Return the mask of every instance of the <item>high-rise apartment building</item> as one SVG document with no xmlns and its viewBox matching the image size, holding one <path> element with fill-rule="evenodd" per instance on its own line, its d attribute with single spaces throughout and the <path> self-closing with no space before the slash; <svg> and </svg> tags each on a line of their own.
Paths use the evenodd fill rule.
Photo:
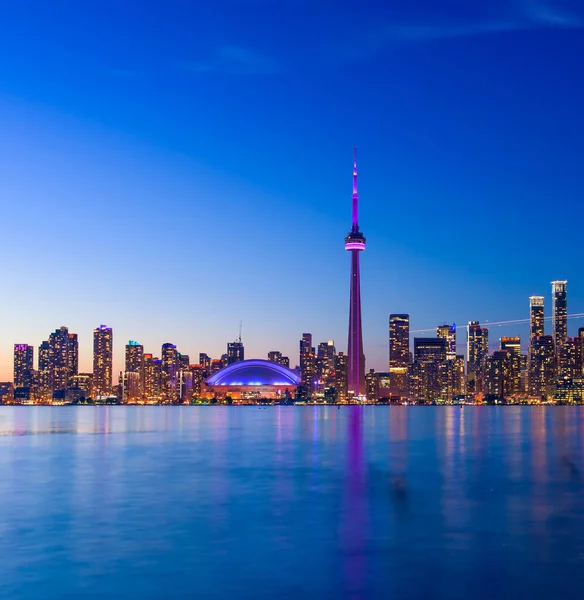
<svg viewBox="0 0 584 600">
<path fill-rule="evenodd" d="M 437 337 L 445 339 L 447 344 L 446 359 L 454 361 L 456 358 L 456 324 L 448 325 L 444 324 L 437 327 Z"/>
<path fill-rule="evenodd" d="M 548 391 L 554 380 L 555 374 L 555 348 L 553 335 L 544 335 L 534 339 L 531 344 L 529 360 L 529 378 L 528 383 L 530 395 L 541 399 L 549 396 Z"/>
<path fill-rule="evenodd" d="M 336 350 L 334 341 L 330 340 L 327 342 L 323 342 L 319 344 L 316 357 L 316 376 L 320 385 L 326 387 L 334 387 L 335 369 L 335 362 Z"/>
<path fill-rule="evenodd" d="M 288 357 L 282 355 L 281 351 L 269 351 L 267 357 L 270 362 L 273 362 L 289 368 L 290 361 Z"/>
<path fill-rule="evenodd" d="M 95 398 L 111 396 L 112 392 L 113 358 L 113 333 L 112 328 L 105 325 L 101 325 L 93 331 L 93 397 Z"/>
<path fill-rule="evenodd" d="M 52 350 L 48 341 L 43 341 L 40 345 L 38 351 L 38 380 L 37 385 L 40 396 L 43 400 L 48 400 L 52 391 Z"/>
<path fill-rule="evenodd" d="M 154 359 L 152 354 L 148 353 L 143 355 L 143 393 L 146 400 L 150 400 L 154 399 L 156 395 L 155 388 L 155 382 Z"/>
<path fill-rule="evenodd" d="M 347 374 L 348 364 L 347 355 L 340 351 L 335 357 L 335 382 L 334 387 L 336 388 L 338 396 L 338 400 L 343 402 L 347 400 Z"/>
<path fill-rule="evenodd" d="M 138 384 L 135 383 L 135 378 L 125 379 L 131 381 L 133 394 L 137 385 L 139 389 L 138 392 L 140 396 L 145 393 L 146 384 L 145 379 L 145 369 L 144 346 L 135 341 L 130 340 L 125 347 L 125 373 L 138 373 Z"/>
<path fill-rule="evenodd" d="M 309 396 L 311 395 L 316 384 L 316 360 L 315 349 L 312 345 L 312 334 L 308 333 L 303 333 L 300 342 L 300 363 L 302 384 Z"/>
<path fill-rule="evenodd" d="M 530 296 L 530 341 L 540 336 L 544 335 L 544 298 L 541 296 Z"/>
<path fill-rule="evenodd" d="M 178 402 L 178 381 L 177 377 L 179 369 L 178 352 L 176 346 L 170 343 L 165 343 L 162 345 L 161 362 L 162 360 L 161 367 L 163 379 L 163 391 L 167 402 L 175 403 Z"/>
<path fill-rule="evenodd" d="M 14 388 L 30 388 L 33 386 L 34 366 L 34 347 L 27 344 L 14 344 Z"/>
<path fill-rule="evenodd" d="M 389 319 L 389 367 L 391 386 L 398 394 L 407 392 L 407 378 L 408 366 L 410 361 L 409 338 L 409 314 L 390 314 Z"/>
<path fill-rule="evenodd" d="M 498 350 L 486 358 L 485 363 L 485 375 L 484 390 L 487 397 L 500 402 L 505 401 L 510 397 L 513 392 L 512 364 L 513 354 L 513 350 Z"/>
<path fill-rule="evenodd" d="M 67 327 L 62 326 L 49 336 L 48 344 L 50 349 L 48 354 L 49 364 L 49 380 L 50 392 L 61 390 L 65 390 L 71 377 L 78 374 L 78 343 L 77 334 L 70 334 Z"/>
<path fill-rule="evenodd" d="M 552 284 L 552 311 L 553 333 L 554 341 L 557 348 L 561 347 L 567 337 L 567 281 L 554 281 Z"/>
<path fill-rule="evenodd" d="M 502 337 L 500 340 L 500 350 L 509 352 L 508 362 L 509 364 L 509 379 L 510 383 L 507 390 L 505 390 L 506 394 L 517 394 L 521 392 L 521 374 L 523 359 L 521 352 L 521 338 L 517 336 L 512 337 Z"/>
<path fill-rule="evenodd" d="M 468 324 L 467 345 L 467 365 L 468 391 L 472 393 L 483 392 L 483 386 L 485 362 L 488 355 L 488 329 L 481 327 L 478 321 L 473 321 Z"/>
</svg>

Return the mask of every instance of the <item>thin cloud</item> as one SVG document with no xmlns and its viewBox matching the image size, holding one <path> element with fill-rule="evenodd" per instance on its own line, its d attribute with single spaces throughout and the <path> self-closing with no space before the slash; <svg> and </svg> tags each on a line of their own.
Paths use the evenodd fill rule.
<svg viewBox="0 0 584 600">
<path fill-rule="evenodd" d="M 271 58 L 256 51 L 251 49 L 233 45 L 227 45 L 216 48 L 209 57 L 201 60 L 186 63 L 185 67 L 189 70 L 196 73 L 216 73 L 239 74 L 253 75 L 254 74 L 269 74 L 277 72 L 277 65 Z"/>
<path fill-rule="evenodd" d="M 481 19 L 457 22 L 453 20 L 436 23 L 391 22 L 379 24 L 369 30 L 366 37 L 348 46 L 337 46 L 329 58 L 342 62 L 366 59 L 385 50 L 392 45 L 399 44 L 472 37 L 508 32 L 542 29 L 575 29 L 584 28 L 584 18 L 561 8 L 551 0 L 510 0 L 500 13 Z"/>
</svg>

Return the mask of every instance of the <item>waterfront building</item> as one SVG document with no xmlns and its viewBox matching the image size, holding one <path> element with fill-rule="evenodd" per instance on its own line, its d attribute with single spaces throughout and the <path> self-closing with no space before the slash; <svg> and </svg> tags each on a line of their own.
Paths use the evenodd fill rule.
<svg viewBox="0 0 584 600">
<path fill-rule="evenodd" d="M 564 362 L 565 356 L 563 349 L 567 336 L 567 281 L 552 281 L 552 322 L 553 330 L 552 332 L 554 340 L 556 357 L 555 356 L 556 372 L 556 376 L 563 377 L 568 375 L 568 365 Z"/>
<path fill-rule="evenodd" d="M 73 334 L 69 333 L 68 328 L 63 326 L 51 334 L 48 341 L 49 350 L 47 355 L 43 355 L 43 360 L 48 357 L 48 385 L 50 393 L 59 390 L 65 390 L 69 379 L 78 373 L 78 341 L 77 334 Z"/>
<path fill-rule="evenodd" d="M 178 403 L 178 383 L 177 376 L 179 369 L 178 351 L 175 345 L 170 343 L 163 343 L 161 351 L 161 366 L 163 382 L 163 394 L 167 402 L 174 403 Z"/>
<path fill-rule="evenodd" d="M 335 363 L 336 349 L 333 341 L 319 343 L 316 358 L 316 375 L 318 383 L 321 387 L 334 387 L 335 371 Z"/>
<path fill-rule="evenodd" d="M 297 388 L 301 383 L 301 378 L 296 372 L 270 361 L 259 359 L 252 359 L 237 362 L 222 369 L 205 380 L 201 394 L 203 398 L 221 400 L 230 398 L 234 401 L 244 403 L 251 403 L 263 400 L 285 400 L 293 398 Z"/>
<path fill-rule="evenodd" d="M 348 359 L 347 355 L 340 351 L 335 357 L 335 375 L 334 386 L 337 391 L 339 401 L 344 402 L 347 400 L 347 387 Z"/>
<path fill-rule="evenodd" d="M 444 388 L 449 386 L 445 383 L 449 376 L 448 368 L 443 366 L 446 361 L 447 347 L 447 340 L 443 338 L 414 338 L 414 360 L 409 369 L 409 387 L 410 397 L 417 402 L 434 402 L 443 398 Z"/>
<path fill-rule="evenodd" d="M 121 399 L 122 403 L 130 403 L 130 404 L 139 402 L 142 398 L 142 393 L 141 376 L 139 372 L 135 371 L 125 371 L 120 374 L 120 383 L 122 390 L 122 397 Z"/>
<path fill-rule="evenodd" d="M 350 232 L 345 239 L 345 249 L 351 253 L 350 302 L 348 340 L 348 394 L 356 396 L 364 395 L 366 391 L 365 384 L 365 359 L 363 351 L 360 282 L 360 270 L 359 255 L 365 248 L 366 240 L 359 227 L 358 216 L 358 196 L 356 151 L 355 149 L 353 172 L 352 219 L 352 226 Z"/>
<path fill-rule="evenodd" d="M 102 397 L 108 397 L 112 395 L 113 348 L 113 333 L 112 328 L 105 325 L 101 325 L 93 331 L 93 397 L 96 399 Z"/>
<path fill-rule="evenodd" d="M 468 324 L 467 343 L 467 369 L 468 391 L 472 393 L 479 393 L 483 391 L 483 385 L 485 362 L 488 355 L 488 329 L 481 327 L 478 321 L 473 321 Z"/>
<path fill-rule="evenodd" d="M 523 363 L 523 356 L 521 352 L 521 339 L 518 335 L 511 337 L 504 337 L 500 338 L 500 350 L 509 352 L 510 370 L 509 376 L 510 378 L 510 387 L 506 391 L 507 394 L 518 394 L 522 391 L 521 380 L 521 374 Z"/>
<path fill-rule="evenodd" d="M 574 338 L 575 352 L 574 362 L 575 362 L 574 368 L 575 368 L 576 377 L 580 377 L 584 376 L 584 328 L 578 328 L 578 336 Z"/>
<path fill-rule="evenodd" d="M 34 347 L 27 344 L 14 344 L 14 388 L 30 388 L 33 386 L 34 368 Z"/>
<path fill-rule="evenodd" d="M 549 394 L 549 390 L 553 383 L 555 375 L 555 349 L 553 336 L 549 335 L 545 335 L 536 338 L 532 341 L 529 359 L 529 395 L 543 399 L 547 398 Z"/>
<path fill-rule="evenodd" d="M 80 373 L 69 378 L 67 389 L 67 401 L 84 401 L 92 397 L 92 393 L 93 373 Z"/>
<path fill-rule="evenodd" d="M 390 314 L 389 319 L 389 369 L 391 381 L 391 387 L 395 389 L 395 394 L 399 397 L 406 394 L 408 384 L 408 366 L 410 361 L 409 338 L 409 314 Z"/>
<path fill-rule="evenodd" d="M 370 369 L 368 373 L 365 375 L 366 387 L 366 397 L 367 401 L 372 402 L 377 402 L 379 399 L 379 378 L 377 374 L 374 369 Z"/>
<path fill-rule="evenodd" d="M 146 383 L 146 380 L 144 346 L 135 341 L 129 340 L 125 348 L 125 372 L 131 372 L 139 374 L 139 396 L 145 395 Z M 132 384 L 135 388 L 135 383 L 132 379 Z"/>
<path fill-rule="evenodd" d="M 498 350 L 486 358 L 485 363 L 485 393 L 487 401 L 502 402 L 507 400 L 513 392 L 514 383 L 512 375 L 513 371 L 513 350 Z"/>
<path fill-rule="evenodd" d="M 302 384 L 306 393 L 310 397 L 314 390 L 317 381 L 316 366 L 316 360 L 315 349 L 312 345 L 312 334 L 308 333 L 303 333 L 300 342 L 300 364 Z"/>
</svg>

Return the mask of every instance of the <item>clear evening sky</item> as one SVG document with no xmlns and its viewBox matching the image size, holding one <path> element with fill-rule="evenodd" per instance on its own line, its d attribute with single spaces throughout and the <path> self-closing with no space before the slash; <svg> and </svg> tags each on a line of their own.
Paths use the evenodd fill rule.
<svg viewBox="0 0 584 600">
<path fill-rule="evenodd" d="M 361 260 L 366 367 L 386 369 L 388 313 L 411 312 L 412 330 L 444 323 L 527 318 L 529 295 L 543 294 L 550 314 L 550 280 L 568 279 L 568 312 L 584 312 L 584 284 L 582 228 L 584 189 L 584 8 L 579 0 L 428 0 L 364 1 L 268 0 L 47 2 L 22 0 L 2 3 L 0 22 L 0 246 L 4 264 L 0 348 L 0 380 L 11 380 L 13 343 L 38 344 L 62 324 L 80 335 L 80 370 L 91 370 L 92 329 L 102 323 L 114 327 L 116 370 L 120 369 L 124 343 L 133 338 L 158 355 L 162 342 L 173 342 L 195 362 L 201 350 L 217 358 L 237 335 L 241 319 L 247 358 L 279 348 L 296 364 L 300 334 L 312 331 L 316 342 L 334 339 L 339 350 L 346 350 L 349 289 L 349 255 L 342 246 L 350 225 L 352 149 L 358 147 L 362 228 L 369 242 Z M 492 329 L 493 342 L 501 335 L 527 332 L 525 327 Z M 583 321 L 569 321 L 570 336 Z"/>
</svg>

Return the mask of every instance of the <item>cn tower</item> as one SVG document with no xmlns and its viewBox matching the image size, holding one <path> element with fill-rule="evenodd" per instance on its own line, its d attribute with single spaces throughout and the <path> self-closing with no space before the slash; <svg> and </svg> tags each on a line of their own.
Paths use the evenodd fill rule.
<svg viewBox="0 0 584 600">
<path fill-rule="evenodd" d="M 358 218 L 358 199 L 357 176 L 356 147 L 354 153 L 353 182 L 352 209 L 352 229 L 345 239 L 345 250 L 351 252 L 350 308 L 348 338 L 348 392 L 357 396 L 366 394 L 365 381 L 365 358 L 363 352 L 360 283 L 360 268 L 359 253 L 365 249 L 366 239 L 359 229 Z"/>
</svg>

